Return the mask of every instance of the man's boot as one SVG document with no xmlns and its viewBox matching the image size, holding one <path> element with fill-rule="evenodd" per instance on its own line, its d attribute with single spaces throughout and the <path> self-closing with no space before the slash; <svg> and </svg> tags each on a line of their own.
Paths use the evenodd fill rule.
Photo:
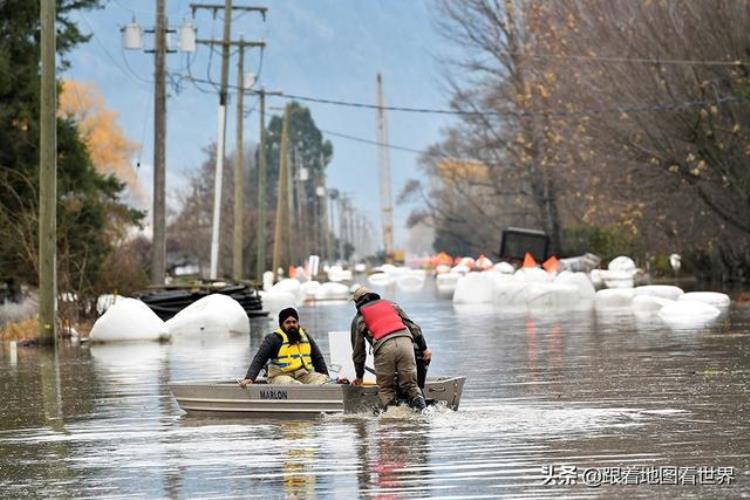
<svg viewBox="0 0 750 500">
<path fill-rule="evenodd" d="M 410 402 L 410 407 L 420 413 L 424 411 L 426 407 L 426 403 L 425 400 L 423 396 L 420 395 L 416 397 Z"/>
</svg>

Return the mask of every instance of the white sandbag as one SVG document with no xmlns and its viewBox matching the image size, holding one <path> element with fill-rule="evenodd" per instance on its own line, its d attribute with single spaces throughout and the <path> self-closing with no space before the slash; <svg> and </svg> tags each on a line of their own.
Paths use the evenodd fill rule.
<svg viewBox="0 0 750 500">
<path fill-rule="evenodd" d="M 346 378 L 352 381 L 356 378 L 354 364 L 352 359 L 353 351 L 350 338 L 350 332 L 348 331 L 329 331 L 328 336 L 330 357 L 331 363 L 327 366 L 332 378 Z M 365 366 L 374 371 L 374 358 L 371 349 L 367 348 Z M 375 375 L 369 371 L 365 370 L 363 381 L 375 384 Z"/>
<path fill-rule="evenodd" d="M 516 271 L 513 276 L 514 280 L 526 283 L 549 283 L 555 277 L 543 269 L 536 267 L 531 267 L 529 268 L 522 268 Z"/>
<path fill-rule="evenodd" d="M 263 290 L 268 291 L 272 288 L 274 279 L 274 276 L 272 271 L 265 271 L 262 276 Z"/>
<path fill-rule="evenodd" d="M 454 294 L 458 282 L 462 275 L 457 273 L 450 272 L 446 273 L 437 275 L 436 280 L 436 287 L 438 292 L 442 295 Z"/>
<path fill-rule="evenodd" d="M 646 294 L 635 294 L 632 300 L 631 306 L 634 314 L 641 316 L 655 315 L 665 306 L 674 303 L 675 301 L 654 295 Z"/>
<path fill-rule="evenodd" d="M 720 309 L 709 304 L 693 300 L 679 300 L 671 304 L 665 306 L 659 311 L 658 316 L 666 323 L 675 328 L 699 328 L 710 325 L 719 317 L 721 313 Z"/>
<path fill-rule="evenodd" d="M 316 292 L 321 285 L 318 281 L 312 280 L 314 281 L 309 281 L 301 284 L 303 295 L 307 298 L 314 298 Z"/>
<path fill-rule="evenodd" d="M 527 305 L 529 309 L 542 310 L 570 309 L 576 307 L 580 302 L 578 289 L 575 285 L 571 285 L 551 283 L 532 283 L 527 285 L 526 296 Z"/>
<path fill-rule="evenodd" d="M 596 292 L 594 286 L 586 273 L 580 272 L 563 271 L 555 277 L 554 282 L 556 284 L 575 286 L 578 292 L 579 299 L 584 300 L 593 300 Z"/>
<path fill-rule="evenodd" d="M 512 275 L 515 271 L 514 267 L 509 263 L 507 262 L 499 262 L 493 266 L 494 269 L 500 273 Z"/>
<path fill-rule="evenodd" d="M 607 270 L 602 270 L 600 273 L 601 278 L 605 286 L 612 289 L 625 288 L 633 288 L 634 284 L 634 272 L 629 271 Z"/>
<path fill-rule="evenodd" d="M 470 268 L 465 265 L 461 264 L 454 266 L 450 271 L 451 273 L 455 273 L 465 275 L 470 272 Z"/>
<path fill-rule="evenodd" d="M 388 274 L 384 272 L 380 272 L 369 275 L 367 279 L 369 284 L 374 286 L 385 287 L 390 285 L 394 282 L 394 278 Z"/>
<path fill-rule="evenodd" d="M 335 265 L 328 268 L 327 272 L 328 280 L 334 282 L 348 281 L 352 279 L 352 274 L 351 270 L 344 270 L 341 266 Z"/>
<path fill-rule="evenodd" d="M 624 256 L 618 256 L 611 261 L 608 266 L 608 270 L 612 271 L 616 271 L 629 272 L 634 274 L 636 270 L 636 266 L 634 262 L 631 258 Z"/>
<path fill-rule="evenodd" d="M 230 296 L 219 294 L 211 294 L 196 301 L 180 311 L 165 323 L 172 337 L 199 335 L 219 336 L 227 333 L 242 334 L 250 333 L 250 325 L 248 317 L 242 305 Z"/>
<path fill-rule="evenodd" d="M 624 308 L 628 308 L 631 306 L 634 295 L 634 289 L 630 288 L 614 288 L 612 289 L 606 289 L 597 291 L 595 297 L 595 303 L 597 309 Z"/>
<path fill-rule="evenodd" d="M 351 295 L 347 286 L 341 283 L 328 282 L 321 285 L 316 291 L 314 296 L 316 301 L 335 300 L 350 300 Z"/>
<path fill-rule="evenodd" d="M 263 310 L 270 312 L 271 316 L 273 316 L 283 309 L 290 307 L 297 307 L 295 296 L 289 292 L 271 290 L 267 292 L 262 291 L 258 292 L 262 300 Z"/>
<path fill-rule="evenodd" d="M 450 266 L 443 264 L 439 264 L 435 269 L 436 274 L 441 274 L 449 272 L 451 268 Z"/>
<path fill-rule="evenodd" d="M 519 309 L 527 307 L 527 302 L 526 295 L 529 285 L 518 280 L 508 279 L 503 280 L 494 280 L 493 284 L 492 301 L 499 309 Z"/>
<path fill-rule="evenodd" d="M 685 292 L 679 287 L 668 285 L 646 285 L 634 288 L 636 296 L 646 295 L 663 298 L 674 301 L 679 299 Z"/>
<path fill-rule="evenodd" d="M 679 300 L 687 300 L 696 301 L 711 305 L 720 309 L 724 309 L 729 307 L 731 303 L 731 299 L 727 294 L 715 292 L 689 292 L 679 297 Z"/>
<path fill-rule="evenodd" d="M 397 277 L 396 282 L 399 289 L 405 291 L 410 292 L 414 292 L 419 291 L 424 287 L 425 277 L 420 275 L 416 273 L 408 273 Z"/>
<path fill-rule="evenodd" d="M 470 273 L 460 278 L 457 283 L 453 298 L 453 302 L 459 304 L 467 304 L 488 303 L 492 303 L 492 291 L 493 285 L 490 277 L 484 273 Z"/>
<path fill-rule="evenodd" d="M 383 264 L 379 269 L 379 271 L 384 273 L 390 276 L 394 276 L 402 274 L 406 270 L 403 268 L 397 267 L 391 264 Z"/>
<path fill-rule="evenodd" d="M 284 292 L 291 293 L 294 297 L 295 305 L 301 305 L 304 300 L 304 296 L 301 284 L 297 279 L 291 278 L 286 278 L 288 279 L 283 279 L 277 283 L 271 288 L 270 292 Z"/>
<path fill-rule="evenodd" d="M 464 266 L 469 269 L 471 269 L 475 266 L 476 260 L 470 257 L 464 257 L 459 260 L 458 266 L 459 265 Z"/>
<path fill-rule="evenodd" d="M 117 342 L 146 340 L 153 341 L 168 339 L 170 335 L 165 323 L 143 302 L 136 299 L 123 297 L 115 303 L 95 322 L 89 335 L 89 341 L 94 342 Z"/>
<path fill-rule="evenodd" d="M 492 268 L 493 267 L 493 263 L 490 259 L 483 255 L 478 258 L 474 264 L 474 268 L 481 270 L 487 270 Z"/>
<path fill-rule="evenodd" d="M 602 276 L 603 271 L 600 269 L 594 269 L 589 273 L 589 277 L 591 281 L 595 288 L 595 289 L 599 289 L 605 286 Z"/>
</svg>

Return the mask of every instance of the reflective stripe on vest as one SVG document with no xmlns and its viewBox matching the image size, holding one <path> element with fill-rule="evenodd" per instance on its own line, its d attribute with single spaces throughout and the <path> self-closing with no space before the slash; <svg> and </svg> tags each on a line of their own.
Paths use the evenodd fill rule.
<svg viewBox="0 0 750 500">
<path fill-rule="evenodd" d="M 303 328 L 299 329 L 301 339 L 298 344 L 290 344 L 287 334 L 281 328 L 277 328 L 274 332 L 282 337 L 282 344 L 276 358 L 271 358 L 270 363 L 279 369 L 284 373 L 290 373 L 298 370 L 302 368 L 312 371 L 311 347 Z"/>
<path fill-rule="evenodd" d="M 388 301 L 380 299 L 363 305 L 359 310 L 368 329 L 371 333 L 375 342 L 392 333 L 407 329 L 395 308 Z"/>
</svg>

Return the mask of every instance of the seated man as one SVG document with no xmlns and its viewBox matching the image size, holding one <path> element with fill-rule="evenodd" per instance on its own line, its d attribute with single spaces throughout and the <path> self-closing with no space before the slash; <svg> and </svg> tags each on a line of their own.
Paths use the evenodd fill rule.
<svg viewBox="0 0 750 500">
<path fill-rule="evenodd" d="M 288 308 L 281 311 L 279 315 L 279 328 L 266 336 L 251 364 L 244 379 L 239 383 L 243 388 L 254 382 L 261 369 L 268 363 L 267 380 L 268 384 L 325 384 L 330 380 L 324 357 L 314 340 L 300 327 L 298 312 L 293 308 Z"/>
</svg>

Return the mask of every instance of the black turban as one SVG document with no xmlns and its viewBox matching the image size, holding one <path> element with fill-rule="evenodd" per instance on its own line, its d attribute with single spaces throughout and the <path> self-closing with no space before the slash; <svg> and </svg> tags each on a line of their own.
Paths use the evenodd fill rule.
<svg viewBox="0 0 750 500">
<path fill-rule="evenodd" d="M 286 308 L 282 310 L 279 314 L 278 320 L 279 322 L 280 327 L 286 319 L 290 317 L 294 317 L 299 322 L 299 317 L 298 313 L 295 308 Z"/>
</svg>

